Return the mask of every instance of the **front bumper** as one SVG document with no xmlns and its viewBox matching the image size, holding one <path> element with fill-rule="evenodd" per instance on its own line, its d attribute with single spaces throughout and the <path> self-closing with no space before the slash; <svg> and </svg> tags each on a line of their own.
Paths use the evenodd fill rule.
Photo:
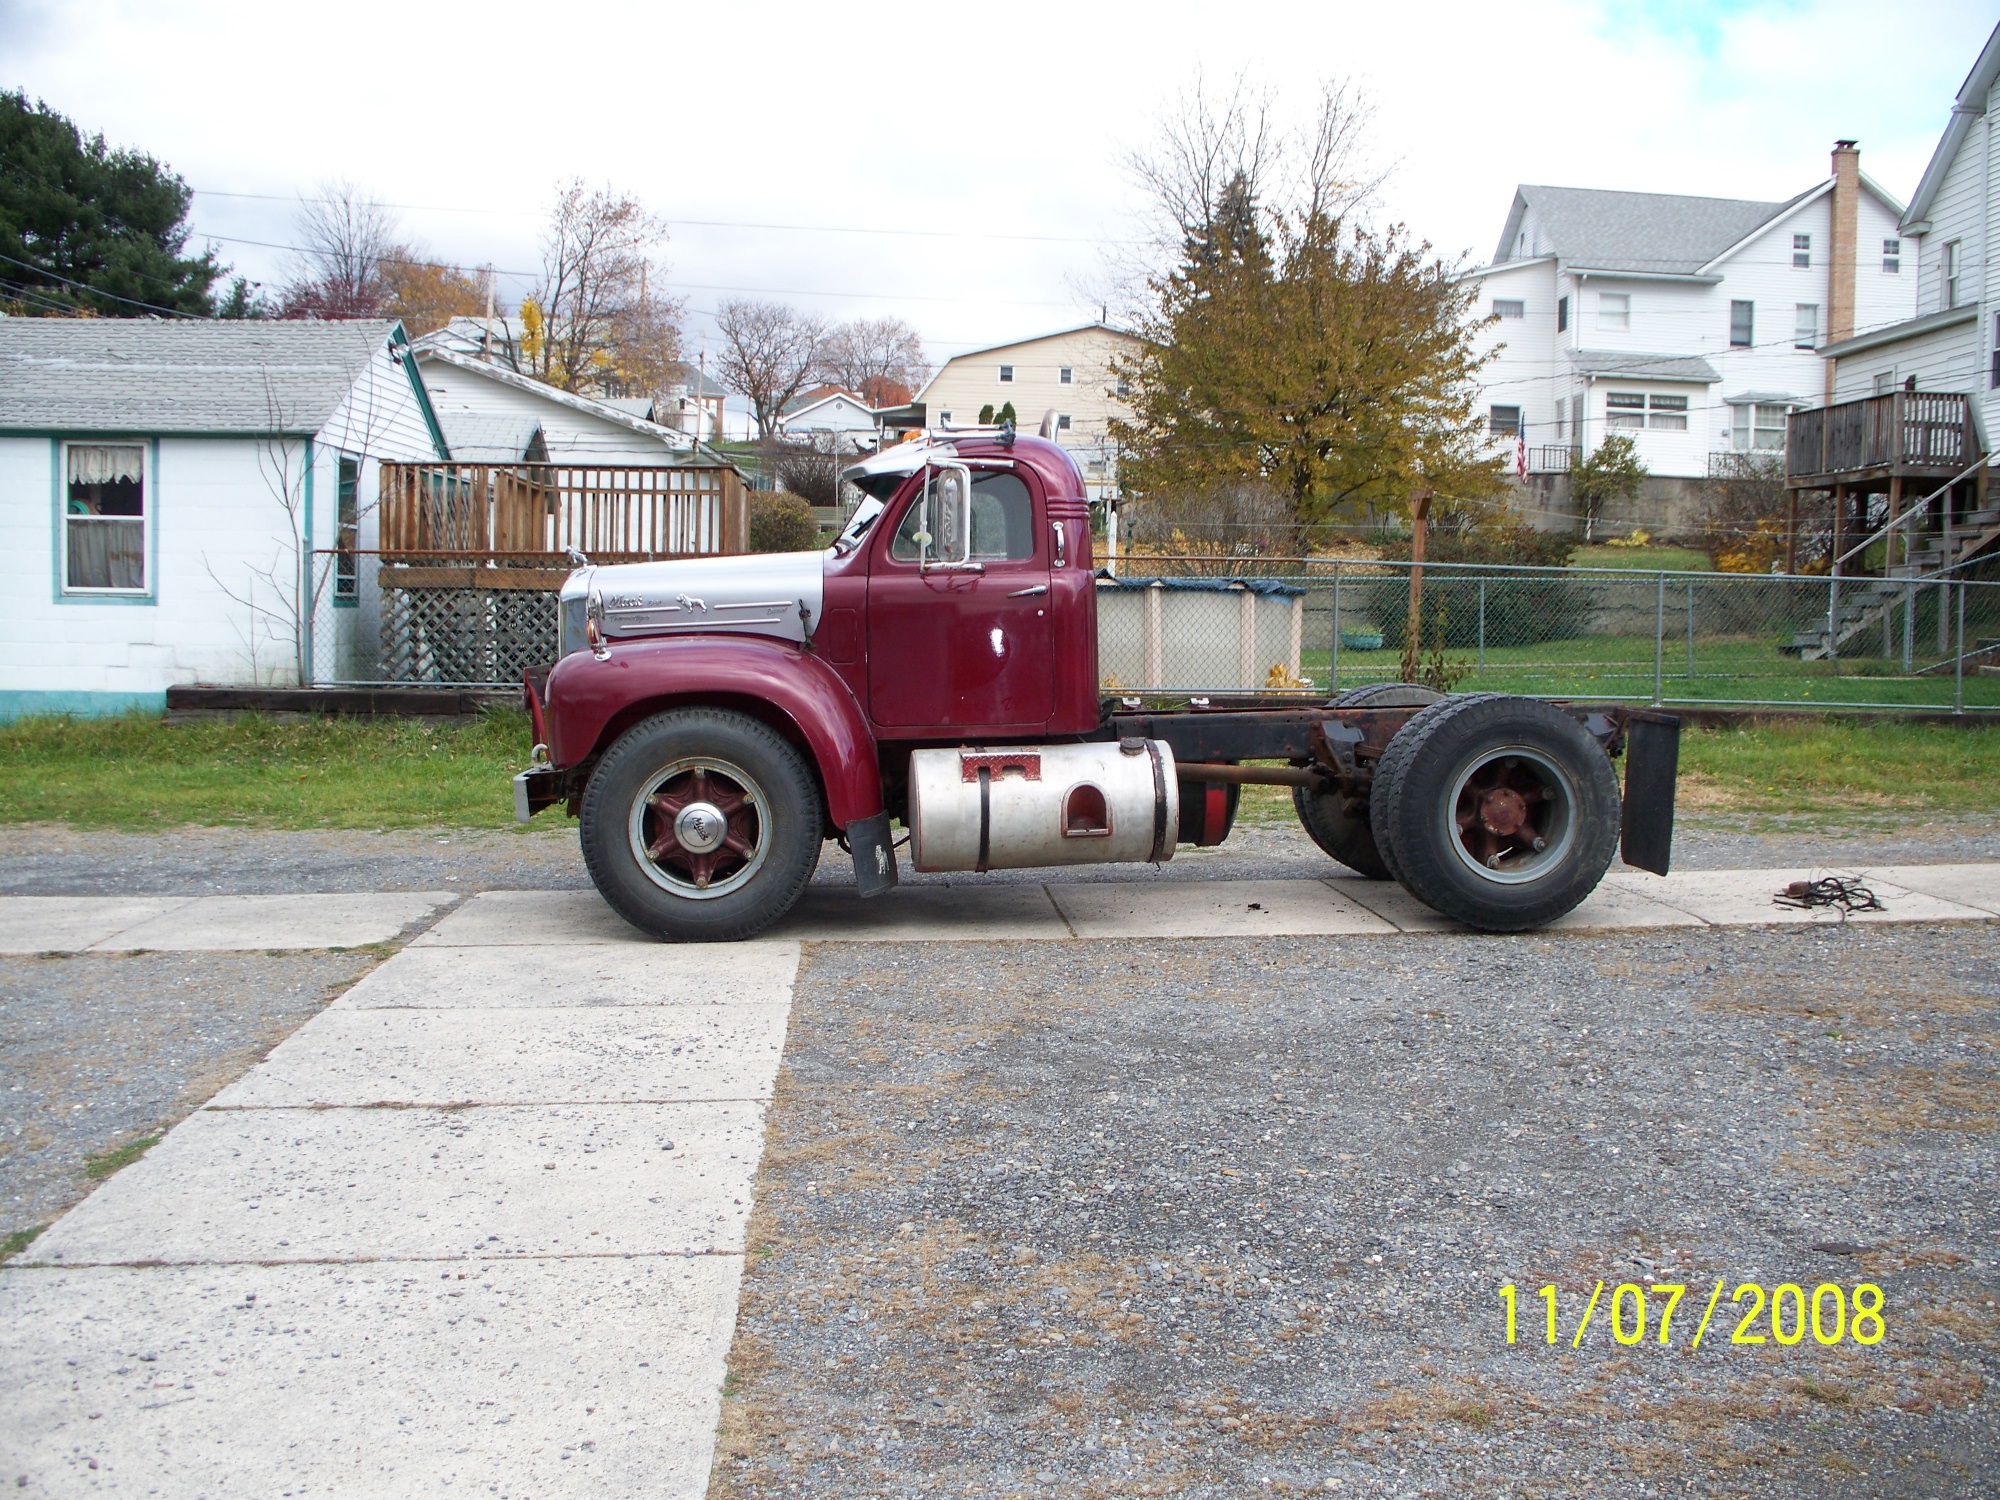
<svg viewBox="0 0 2000 1500">
<path fill-rule="evenodd" d="M 528 823 L 536 812 L 564 801 L 566 797 L 562 774 L 553 767 L 530 767 L 513 777 L 515 816 L 517 822 Z"/>
</svg>

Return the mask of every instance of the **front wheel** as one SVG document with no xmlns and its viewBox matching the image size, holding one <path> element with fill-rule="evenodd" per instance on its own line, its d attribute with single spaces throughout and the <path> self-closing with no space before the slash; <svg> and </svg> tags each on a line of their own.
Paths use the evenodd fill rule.
<svg viewBox="0 0 2000 1500">
<path fill-rule="evenodd" d="M 657 714 L 628 730 L 598 764 L 582 797 L 581 844 L 590 876 L 605 901 L 636 927 L 669 941 L 719 941 L 752 937 L 786 913 L 802 893 L 818 861 L 824 813 L 817 781 L 799 752 L 768 726 L 743 714 L 691 707 Z"/>
<path fill-rule="evenodd" d="M 1392 739 L 1378 770 L 1370 803 L 1375 836 L 1405 887 L 1431 907 L 1467 925 L 1487 931 L 1518 931 L 1546 924 L 1571 910 L 1595 890 L 1617 847 L 1620 824 L 1619 787 L 1608 757 L 1573 717 L 1539 700 L 1479 693 L 1447 699 L 1419 713 Z"/>
</svg>

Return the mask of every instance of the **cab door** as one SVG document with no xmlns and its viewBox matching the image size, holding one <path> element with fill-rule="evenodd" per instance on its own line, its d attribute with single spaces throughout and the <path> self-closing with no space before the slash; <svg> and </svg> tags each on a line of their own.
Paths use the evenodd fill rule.
<svg viewBox="0 0 2000 1500">
<path fill-rule="evenodd" d="M 871 718 L 883 728 L 1017 731 L 1041 730 L 1054 713 L 1053 633 L 1049 613 L 1050 564 L 1043 501 L 1030 476 L 1001 469 L 974 473 L 969 505 L 969 544 L 963 564 L 925 565 L 923 490 L 912 495 L 893 529 L 878 534 L 868 585 L 869 696 Z"/>
</svg>

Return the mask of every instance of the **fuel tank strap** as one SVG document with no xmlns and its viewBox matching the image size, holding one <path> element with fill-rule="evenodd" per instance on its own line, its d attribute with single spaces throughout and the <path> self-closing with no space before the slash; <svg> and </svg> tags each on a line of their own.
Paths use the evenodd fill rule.
<svg viewBox="0 0 2000 1500">
<path fill-rule="evenodd" d="M 1149 738 L 1146 743 L 1154 780 L 1154 834 L 1150 862 L 1158 864 L 1166 857 L 1168 833 L 1167 826 L 1167 792 L 1165 772 L 1158 744 Z"/>
<path fill-rule="evenodd" d="M 992 768 L 983 765 L 977 768 L 980 802 L 980 817 L 976 869 L 977 873 L 987 873 L 990 852 Z"/>
</svg>

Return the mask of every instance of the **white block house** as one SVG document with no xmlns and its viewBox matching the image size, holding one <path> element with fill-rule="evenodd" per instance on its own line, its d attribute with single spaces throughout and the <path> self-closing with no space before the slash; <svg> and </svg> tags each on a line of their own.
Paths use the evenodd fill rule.
<svg viewBox="0 0 2000 1500">
<path fill-rule="evenodd" d="M 1692 479 L 1708 473 L 1712 453 L 1781 452 L 1787 411 L 1820 403 L 1828 386 L 1821 346 L 1830 335 L 1885 328 L 1911 316 L 1916 302 L 1915 265 L 1898 255 L 1900 204 L 1860 172 L 1852 143 L 1840 143 L 1831 176 L 1789 200 L 1768 202 L 1524 185 L 1517 192 L 1492 263 L 1469 273 L 1478 317 L 1495 319 L 1478 333 L 1482 350 L 1494 355 L 1480 375 L 1479 403 L 1493 448 L 1537 474 L 1566 470 L 1571 448 L 1594 449 L 1608 432 L 1631 436 L 1652 475 Z"/>
<path fill-rule="evenodd" d="M 0 647 L 0 715 L 161 709 L 170 684 L 292 685 L 315 654 L 338 656 L 342 641 L 313 640 L 314 626 L 343 636 L 367 627 L 363 579 L 354 558 L 337 559 L 337 548 L 366 549 L 378 464 L 447 456 L 400 325 L 390 322 L 243 322 L 0 317 Z"/>
</svg>

